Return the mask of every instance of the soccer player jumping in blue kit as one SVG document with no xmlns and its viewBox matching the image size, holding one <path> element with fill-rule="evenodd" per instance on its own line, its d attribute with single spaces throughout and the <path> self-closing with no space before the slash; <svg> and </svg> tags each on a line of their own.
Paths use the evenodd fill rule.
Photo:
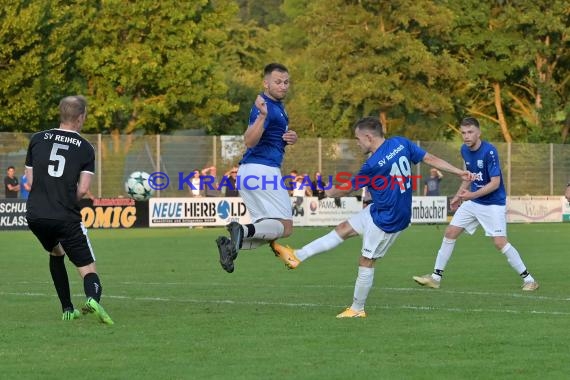
<svg viewBox="0 0 570 380">
<path fill-rule="evenodd" d="M 336 316 L 339 318 L 360 318 L 367 317 L 364 308 L 367 297 L 373 283 L 375 261 L 385 255 L 402 230 L 409 226 L 411 219 L 412 193 L 413 187 L 412 165 L 422 161 L 431 166 L 458 175 L 464 180 L 472 178 L 469 172 L 457 168 L 445 161 L 425 151 L 408 139 L 400 137 L 385 138 L 382 126 L 378 118 L 368 117 L 358 121 L 353 128 L 358 145 L 364 154 L 372 153 L 362 166 L 358 174 L 351 179 L 351 188 L 333 187 L 325 191 L 325 196 L 337 198 L 367 185 L 372 198 L 372 203 L 350 219 L 339 224 L 333 231 L 297 250 L 273 242 L 272 247 L 278 256 L 290 269 L 294 269 L 307 259 L 320 253 L 333 249 L 347 239 L 357 235 L 363 235 L 363 241 L 352 305 Z M 367 178 L 371 183 L 364 183 Z M 394 181 L 400 182 L 394 186 Z"/>
<path fill-rule="evenodd" d="M 483 228 L 487 236 L 491 237 L 496 248 L 505 255 L 509 264 L 520 276 L 523 280 L 522 291 L 533 291 L 538 289 L 539 285 L 528 271 L 517 250 L 507 241 L 506 204 L 506 196 L 497 149 L 491 144 L 480 139 L 481 131 L 477 119 L 468 116 L 459 124 L 464 144 L 461 148 L 461 153 L 468 171 L 476 175 L 473 181 L 464 181 L 450 203 L 452 210 L 457 210 L 445 232 L 444 238 L 436 259 L 433 274 L 412 277 L 418 284 L 435 289 L 439 288 L 444 269 L 452 254 L 456 240 L 463 231 L 473 234 L 480 224 Z"/>
<path fill-rule="evenodd" d="M 240 249 L 249 250 L 269 243 L 281 237 L 289 236 L 293 229 L 291 202 L 286 188 L 279 185 L 282 181 L 281 166 L 286 146 L 297 142 L 297 134 L 289 128 L 287 114 L 282 100 L 286 97 L 290 84 L 288 68 L 278 63 L 270 63 L 264 67 L 263 87 L 265 91 L 257 96 L 250 113 L 248 129 L 244 132 L 244 142 L 248 149 L 239 163 L 238 178 L 248 182 L 238 187 L 239 194 L 242 198 L 253 222 L 245 226 L 233 221 L 227 227 L 231 237 L 220 236 L 216 241 L 222 268 L 229 273 L 234 272 L 234 262 Z"/>
</svg>

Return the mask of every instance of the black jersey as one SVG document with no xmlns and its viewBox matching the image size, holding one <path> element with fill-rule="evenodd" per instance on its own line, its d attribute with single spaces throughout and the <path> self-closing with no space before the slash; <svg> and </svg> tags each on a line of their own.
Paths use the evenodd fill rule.
<svg viewBox="0 0 570 380">
<path fill-rule="evenodd" d="M 60 129 L 51 129 L 34 134 L 29 143 L 25 166 L 33 168 L 33 179 L 32 188 L 27 201 L 27 218 L 34 219 L 40 218 L 72 221 L 81 220 L 80 208 L 77 198 L 77 186 L 81 172 L 94 173 L 95 165 L 95 154 L 93 146 L 77 132 Z"/>
</svg>

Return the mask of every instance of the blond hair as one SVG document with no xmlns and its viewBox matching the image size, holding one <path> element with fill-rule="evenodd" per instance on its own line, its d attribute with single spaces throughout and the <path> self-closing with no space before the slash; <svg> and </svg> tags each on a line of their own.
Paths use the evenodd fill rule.
<svg viewBox="0 0 570 380">
<path fill-rule="evenodd" d="M 85 114 L 87 110 L 87 101 L 85 97 L 80 95 L 76 95 L 72 96 L 69 96 L 62 99 L 59 104 L 60 118 L 60 123 L 72 123 L 76 122 L 80 115 Z"/>
</svg>

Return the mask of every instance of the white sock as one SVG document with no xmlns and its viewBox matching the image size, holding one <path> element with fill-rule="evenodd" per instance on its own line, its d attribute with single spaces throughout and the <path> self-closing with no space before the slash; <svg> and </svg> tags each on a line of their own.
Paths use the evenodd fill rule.
<svg viewBox="0 0 570 380">
<path fill-rule="evenodd" d="M 361 265 L 358 270 L 358 275 L 355 284 L 353 302 L 351 306 L 351 309 L 358 311 L 364 310 L 365 303 L 369 292 L 372 286 L 374 277 L 374 268 L 363 267 Z"/>
<path fill-rule="evenodd" d="M 283 224 L 279 220 L 273 219 L 266 219 L 259 222 L 253 224 L 255 232 L 251 239 L 259 239 L 263 240 L 270 241 L 274 240 L 283 236 L 284 228 Z M 247 228 L 244 228 L 245 236 L 247 236 Z"/>
<path fill-rule="evenodd" d="M 335 230 L 317 239 L 306 245 L 302 248 L 295 251 L 295 255 L 301 262 L 313 256 L 318 254 L 329 250 L 334 248 L 339 245 L 344 241 L 338 234 Z"/>
<path fill-rule="evenodd" d="M 441 274 L 444 270 L 452 254 L 456 240 L 454 239 L 449 239 L 444 237 L 440 248 L 437 255 L 434 268 L 434 273 L 432 274 L 432 278 L 437 281 L 441 281 Z"/>
<path fill-rule="evenodd" d="M 522 276 L 525 271 L 526 273 L 526 267 L 523 262 L 516 248 L 509 243 L 507 243 L 500 251 L 506 256 L 507 260 L 510 265 L 518 274 Z M 528 272 L 523 278 L 524 282 L 534 282 L 534 278 Z"/>
<path fill-rule="evenodd" d="M 268 244 L 267 240 L 260 239 L 244 238 L 242 245 L 241 250 L 251 250 L 259 247 L 260 246 Z"/>
</svg>

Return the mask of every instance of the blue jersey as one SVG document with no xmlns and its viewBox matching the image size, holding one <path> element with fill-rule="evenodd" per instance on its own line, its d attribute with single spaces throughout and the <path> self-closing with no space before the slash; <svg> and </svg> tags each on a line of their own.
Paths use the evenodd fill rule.
<svg viewBox="0 0 570 380">
<path fill-rule="evenodd" d="M 263 133 L 258 143 L 253 148 L 248 148 L 239 164 L 253 163 L 265 165 L 272 167 L 281 167 L 284 155 L 284 150 L 287 143 L 283 140 L 282 136 L 288 129 L 288 116 L 281 101 L 274 100 L 263 94 L 261 94 L 265 101 L 267 106 L 267 115 L 265 120 Z M 253 124 L 260 112 L 254 104 L 251 110 L 249 120 L 249 127 Z"/>
<path fill-rule="evenodd" d="M 371 205 L 370 212 L 375 225 L 387 233 L 393 233 L 406 229 L 410 223 L 411 219 L 412 191 L 418 184 L 412 177 L 412 164 L 416 164 L 424 159 L 426 152 L 408 139 L 401 137 L 393 137 L 388 139 L 366 160 L 357 176 L 352 178 L 353 189 L 361 188 L 365 185 L 355 177 L 369 178 L 373 183 L 366 188 L 370 191 L 373 204 Z"/>
<path fill-rule="evenodd" d="M 465 144 L 461 148 L 461 154 L 464 160 L 467 170 L 472 173 L 476 174 L 476 178 L 471 184 L 471 191 L 474 192 L 489 183 L 492 177 L 500 177 L 500 184 L 498 189 L 484 196 L 472 200 L 473 202 L 484 205 L 506 205 L 506 194 L 503 181 L 498 152 L 494 146 L 486 141 L 482 141 L 480 147 L 475 151 L 471 151 Z"/>
</svg>

